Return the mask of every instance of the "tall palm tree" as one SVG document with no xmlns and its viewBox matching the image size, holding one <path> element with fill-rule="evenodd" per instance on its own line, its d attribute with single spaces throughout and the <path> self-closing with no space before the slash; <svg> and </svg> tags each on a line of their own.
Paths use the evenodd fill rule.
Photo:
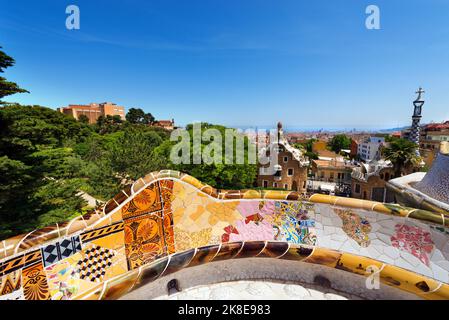
<svg viewBox="0 0 449 320">
<path fill-rule="evenodd" d="M 416 144 L 408 140 L 400 138 L 402 139 L 396 139 L 390 142 L 388 146 L 383 148 L 382 152 L 386 160 L 390 160 L 394 166 L 395 170 L 395 176 L 400 178 L 401 174 L 401 169 L 405 167 L 409 163 L 414 166 L 418 166 L 421 162 L 421 158 L 415 154 L 418 147 Z"/>
</svg>

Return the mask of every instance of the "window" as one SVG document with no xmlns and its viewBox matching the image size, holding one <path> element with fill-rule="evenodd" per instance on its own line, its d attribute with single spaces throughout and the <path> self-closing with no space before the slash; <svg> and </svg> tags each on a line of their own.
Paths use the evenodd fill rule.
<svg viewBox="0 0 449 320">
<path fill-rule="evenodd" d="M 372 190 L 371 200 L 379 202 L 384 202 L 385 192 L 385 188 L 374 187 Z"/>
<path fill-rule="evenodd" d="M 288 171 L 288 176 L 293 176 L 294 172 L 293 168 L 289 168 Z"/>
<path fill-rule="evenodd" d="M 284 156 L 283 160 L 285 164 L 286 163 L 288 162 L 288 156 Z"/>
<path fill-rule="evenodd" d="M 278 186 L 276 182 L 274 182 L 273 185 L 274 188 L 277 188 Z"/>
<path fill-rule="evenodd" d="M 288 186 L 288 184 L 284 184 L 284 189 L 289 189 Z"/>
<path fill-rule="evenodd" d="M 355 187 L 355 193 L 360 194 L 361 189 L 360 184 L 356 184 Z"/>
<path fill-rule="evenodd" d="M 267 180 L 263 180 L 263 186 L 264 188 L 268 188 L 268 181 Z"/>
</svg>

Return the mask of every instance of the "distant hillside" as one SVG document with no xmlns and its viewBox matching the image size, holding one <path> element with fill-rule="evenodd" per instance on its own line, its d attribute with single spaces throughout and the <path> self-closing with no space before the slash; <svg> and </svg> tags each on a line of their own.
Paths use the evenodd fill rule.
<svg viewBox="0 0 449 320">
<path fill-rule="evenodd" d="M 379 132 L 388 133 L 400 131 L 402 131 L 406 129 L 410 128 L 410 126 L 406 126 L 402 127 L 398 127 L 394 128 L 386 129 L 379 130 Z"/>
</svg>

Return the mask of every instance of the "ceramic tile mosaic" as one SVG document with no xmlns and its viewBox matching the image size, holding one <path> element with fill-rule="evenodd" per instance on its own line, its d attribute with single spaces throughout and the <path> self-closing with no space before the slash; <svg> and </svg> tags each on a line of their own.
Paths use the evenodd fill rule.
<svg viewBox="0 0 449 320">
<path fill-rule="evenodd" d="M 78 262 L 84 258 L 80 252 L 64 260 L 45 268 L 45 271 L 47 275 L 47 279 L 52 300 L 68 300 L 80 292 L 87 290 L 93 287 L 95 283 L 93 282 L 81 279 L 78 267 Z"/>
<path fill-rule="evenodd" d="M 69 238 L 65 239 L 61 239 L 60 241 L 50 244 L 46 246 L 41 249 L 44 265 L 47 266 L 69 257 L 75 253 L 81 250 L 81 244 L 79 236 Z"/>
<path fill-rule="evenodd" d="M 276 258 L 318 264 L 328 267 L 368 276 L 368 267 L 375 265 L 381 269 L 381 282 L 429 299 L 449 299 L 449 220 L 436 213 L 368 201 L 319 195 L 314 195 L 308 199 L 294 192 L 274 191 L 218 191 L 187 175 L 168 170 L 146 176 L 127 188 L 104 206 L 72 221 L 38 230 L 26 235 L 13 237 L 0 243 L 0 299 L 54 300 L 63 299 L 112 299 L 159 277 L 181 269 L 212 261 L 235 258 Z"/>
<path fill-rule="evenodd" d="M 421 181 L 417 183 L 415 187 L 420 191 L 430 196 L 435 199 L 443 202 L 449 205 L 449 155 L 447 154 L 438 153 L 437 157 L 434 161 L 430 170 L 424 177 Z"/>
<path fill-rule="evenodd" d="M 159 183 L 154 183 L 149 186 L 143 190 L 124 206 L 122 210 L 122 215 L 123 219 L 134 217 L 144 214 L 161 210 L 162 209 L 162 205 L 159 187 Z"/>
<path fill-rule="evenodd" d="M 5 275 L 0 278 L 0 296 L 13 294 L 15 292 L 19 290 L 21 291 L 22 289 L 21 280 L 22 270 L 18 270 L 9 273 Z"/>
<path fill-rule="evenodd" d="M 434 244 L 432 240 L 431 233 L 423 230 L 421 228 L 404 224 L 397 224 L 395 227 L 395 234 L 391 238 L 392 246 L 401 250 L 408 252 L 412 254 L 416 257 L 422 262 L 428 266 L 429 264 L 429 257 L 434 249 Z"/>
<path fill-rule="evenodd" d="M 368 236 L 371 231 L 371 226 L 368 220 L 362 218 L 358 215 L 350 210 L 335 209 L 335 213 L 342 219 L 342 228 L 345 233 L 352 239 L 356 241 L 361 247 L 368 247 L 370 244 L 369 236 Z"/>
<path fill-rule="evenodd" d="M 39 262 L 24 269 L 22 273 L 23 289 L 25 299 L 30 300 L 50 300 L 50 294 L 45 271 L 41 262 Z"/>
<path fill-rule="evenodd" d="M 128 263 L 129 269 L 134 269 L 140 266 L 156 259 L 166 252 L 163 236 L 162 218 L 156 214 L 151 214 L 126 220 L 124 228 L 125 240 L 126 255 L 128 259 Z"/>
</svg>

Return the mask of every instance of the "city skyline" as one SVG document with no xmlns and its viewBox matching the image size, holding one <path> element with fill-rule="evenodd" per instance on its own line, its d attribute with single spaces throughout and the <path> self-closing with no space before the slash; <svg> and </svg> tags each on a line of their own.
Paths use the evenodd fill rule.
<svg viewBox="0 0 449 320">
<path fill-rule="evenodd" d="M 421 85 L 426 91 L 422 123 L 447 121 L 449 117 L 448 99 L 449 71 L 448 60 L 449 4 L 435 0 L 423 2 L 413 0 L 404 5 L 402 1 L 375 1 L 380 8 L 381 30 L 367 30 L 365 25 L 367 1 L 347 1 L 344 7 L 337 3 L 285 1 L 280 4 L 273 1 L 218 2 L 134 1 L 128 6 L 112 0 L 106 7 L 99 2 L 76 1 L 81 13 L 81 30 L 66 30 L 65 25 L 67 4 L 47 1 L 22 5 L 12 2 L 5 4 L 7 10 L 0 11 L 1 47 L 16 59 L 16 66 L 6 71 L 6 76 L 32 92 L 12 96 L 6 100 L 27 104 L 38 104 L 55 109 L 70 104 L 85 104 L 96 101 L 112 101 L 127 108 L 138 107 L 160 119 L 174 119 L 178 125 L 201 121 L 240 127 L 267 127 L 281 120 L 286 128 L 293 127 L 309 129 L 386 129 L 410 125 L 416 89 Z"/>
</svg>

